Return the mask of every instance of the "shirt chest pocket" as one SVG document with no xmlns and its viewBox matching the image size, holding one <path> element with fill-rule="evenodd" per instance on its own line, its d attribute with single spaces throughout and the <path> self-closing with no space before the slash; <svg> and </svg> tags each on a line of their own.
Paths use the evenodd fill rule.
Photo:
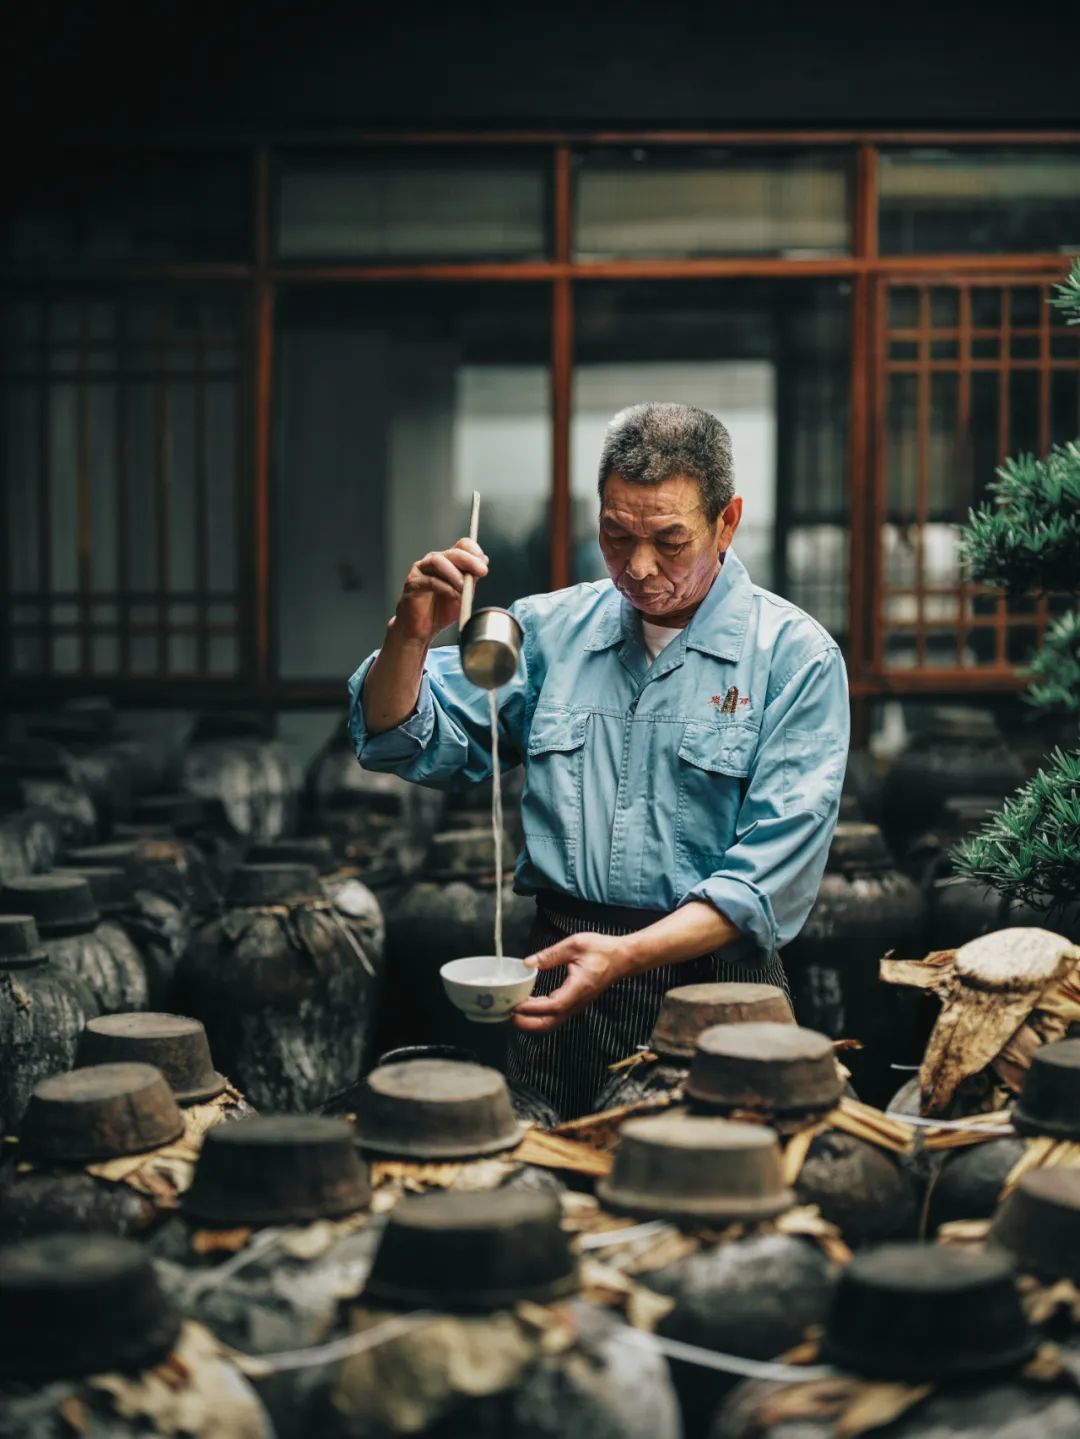
<svg viewBox="0 0 1080 1439">
<path fill-rule="evenodd" d="M 564 709 L 537 709 L 534 715 L 528 741 L 523 823 L 526 837 L 557 838 L 574 847 L 581 830 L 584 755 L 589 713 Z"/>
<path fill-rule="evenodd" d="M 691 722 L 686 725 L 678 749 L 679 790 L 676 829 L 676 851 L 681 887 L 686 888 L 714 871 L 734 841 L 738 814 L 748 782 L 759 738 L 759 726 L 747 723 L 735 722 L 722 725 Z"/>
</svg>

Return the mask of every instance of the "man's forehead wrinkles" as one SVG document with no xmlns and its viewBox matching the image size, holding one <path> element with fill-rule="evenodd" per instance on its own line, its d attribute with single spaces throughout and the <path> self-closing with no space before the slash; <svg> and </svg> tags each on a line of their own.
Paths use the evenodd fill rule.
<svg viewBox="0 0 1080 1439">
<path fill-rule="evenodd" d="M 628 529 L 644 526 L 651 533 L 663 533 L 679 530 L 691 530 L 693 521 L 701 515 L 700 507 L 692 512 L 669 511 L 652 514 L 639 512 L 617 505 L 613 506 L 605 505 L 601 511 L 601 521 L 610 521 Z"/>
</svg>

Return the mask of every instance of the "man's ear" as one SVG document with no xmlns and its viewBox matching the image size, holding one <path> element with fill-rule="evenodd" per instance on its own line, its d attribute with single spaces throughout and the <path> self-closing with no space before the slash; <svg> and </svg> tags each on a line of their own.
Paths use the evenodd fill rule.
<svg viewBox="0 0 1080 1439">
<path fill-rule="evenodd" d="M 719 553 L 723 553 L 731 544 L 741 519 L 743 503 L 741 495 L 734 495 L 717 519 L 717 544 Z"/>
</svg>

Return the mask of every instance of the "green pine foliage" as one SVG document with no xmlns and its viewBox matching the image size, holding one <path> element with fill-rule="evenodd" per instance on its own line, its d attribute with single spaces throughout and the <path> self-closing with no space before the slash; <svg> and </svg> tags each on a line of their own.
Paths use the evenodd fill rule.
<svg viewBox="0 0 1080 1439">
<path fill-rule="evenodd" d="M 1073 611 L 1059 617 L 1046 633 L 1042 648 L 1033 659 L 1027 671 L 1030 681 L 1027 698 L 1036 707 L 1052 713 L 1080 713 L 1080 611 Z"/>
<path fill-rule="evenodd" d="M 1043 460 L 1027 454 L 1003 463 L 991 488 L 992 503 L 970 513 L 961 551 L 972 578 L 1014 594 L 1054 591 L 1080 592 L 1080 441 L 1056 447 Z M 1047 920 L 1080 900 L 1080 751 L 1060 751 L 1004 804 L 1001 811 L 951 852 L 956 872 L 986 884 L 1007 898 L 1046 912 Z M 1031 702 L 1044 709 L 1080 714 L 1080 610 L 1058 618 L 1029 667 Z M 1080 263 L 1078 259 L 1050 303 L 1067 313 L 1069 324 L 1080 324 Z"/>
<path fill-rule="evenodd" d="M 1010 899 L 1052 911 L 1080 898 L 1080 752 L 1067 753 L 1057 749 L 1050 757 L 1050 767 L 1038 771 L 981 830 L 964 841 L 952 852 L 957 870 L 996 889 Z"/>
<path fill-rule="evenodd" d="M 1050 301 L 1051 305 L 1066 312 L 1066 322 L 1070 324 L 1080 324 L 1080 259 L 1076 259 L 1073 264 L 1068 277 L 1062 284 L 1055 286 L 1057 293 Z"/>
<path fill-rule="evenodd" d="M 971 512 L 962 543 L 962 557 L 973 579 L 1019 594 L 1035 590 L 1075 590 L 1080 579 L 1080 440 L 1054 447 L 1044 460 L 1029 454 L 1005 461 L 997 471 L 998 481 L 989 487 L 994 503 Z"/>
</svg>

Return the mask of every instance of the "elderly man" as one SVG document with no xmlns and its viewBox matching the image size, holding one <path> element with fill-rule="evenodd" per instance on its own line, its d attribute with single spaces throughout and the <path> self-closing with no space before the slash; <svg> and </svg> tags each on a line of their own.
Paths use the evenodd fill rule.
<svg viewBox="0 0 1080 1439">
<path fill-rule="evenodd" d="M 538 911 L 528 961 L 539 970 L 535 993 L 516 1009 L 508 1072 L 538 1087 L 566 1117 L 588 1110 L 608 1066 L 647 1041 L 663 995 L 672 986 L 703 981 L 750 980 L 785 986 L 778 950 L 798 933 L 816 896 L 838 810 L 849 731 L 846 673 L 839 648 L 823 628 L 794 605 L 754 585 L 731 547 L 744 505 L 734 491 L 731 437 L 712 415 L 680 404 L 646 404 L 624 410 L 609 425 L 599 466 L 599 541 L 611 579 L 517 601 L 513 608 L 525 637 L 516 679 L 498 692 L 500 753 L 526 767 L 522 812 L 525 846 L 514 875 L 517 889 L 536 895 Z M 463 538 L 447 551 L 430 553 L 411 568 L 381 649 L 350 680 L 352 734 L 360 764 L 435 786 L 491 774 L 487 694 L 464 679 L 456 647 L 430 649 L 434 635 L 457 618 L 464 574 L 487 574 L 483 550 Z"/>
</svg>

